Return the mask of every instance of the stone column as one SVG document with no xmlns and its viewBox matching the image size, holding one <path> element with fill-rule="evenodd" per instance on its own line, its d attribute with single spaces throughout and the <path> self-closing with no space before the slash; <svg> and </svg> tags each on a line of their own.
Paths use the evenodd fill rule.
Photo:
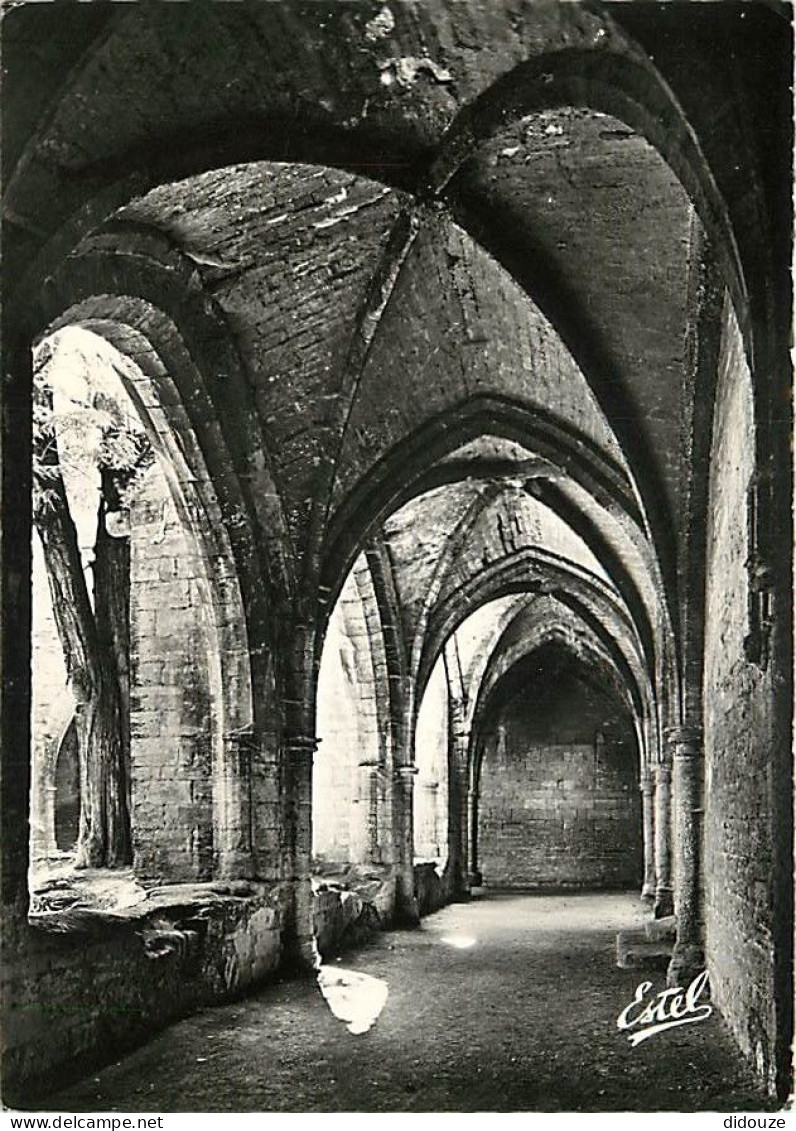
<svg viewBox="0 0 796 1131">
<path fill-rule="evenodd" d="M 653 767 L 655 785 L 654 796 L 654 831 L 655 891 L 654 914 L 656 918 L 663 918 L 673 914 L 674 909 L 671 870 L 671 769 L 667 762 L 658 762 Z"/>
<path fill-rule="evenodd" d="M 2 599 L 3 621 L 0 637 L 0 667 L 4 675 L 0 685 L 0 757 L 2 761 L 2 790 L 0 794 L 0 822 L 4 831 L 3 851 L 0 857 L 1 897 L 5 907 L 17 903 L 21 916 L 26 916 L 28 897 L 31 691 L 31 470 L 32 356 L 29 339 L 9 325 L 6 306 L 3 321 L 2 441 L 0 448 L 0 592 Z"/>
<path fill-rule="evenodd" d="M 467 791 L 467 828 L 468 850 L 468 889 L 481 886 L 483 882 L 483 878 L 478 867 L 478 797 L 476 788 L 471 784 Z"/>
<path fill-rule="evenodd" d="M 288 735 L 282 741 L 282 772 L 284 807 L 283 867 L 285 879 L 290 886 L 291 898 L 285 912 L 285 928 L 283 940 L 286 964 L 301 969 L 317 969 L 320 960 L 315 942 L 311 878 L 312 824 L 312 766 L 318 739 L 305 735 Z"/>
<path fill-rule="evenodd" d="M 701 728 L 680 727 L 670 731 L 668 737 L 673 747 L 675 912 L 677 919 L 677 938 L 667 978 L 668 986 L 687 985 L 704 967 L 704 957 L 700 885 L 703 812 L 703 753 Z"/>
<path fill-rule="evenodd" d="M 367 772 L 367 799 L 368 863 L 376 864 L 381 862 L 380 830 L 380 782 L 381 766 L 379 760 L 368 763 Z"/>
<path fill-rule="evenodd" d="M 217 878 L 228 879 L 250 878 L 254 873 L 252 846 L 251 779 L 251 761 L 256 745 L 252 728 L 226 732 L 222 741 L 223 753 L 213 767 L 214 874 Z"/>
<path fill-rule="evenodd" d="M 414 765 L 402 765 L 395 768 L 395 796 L 394 817 L 396 824 L 396 918 L 401 922 L 415 924 L 419 922 L 419 914 L 414 887 L 414 856 L 413 801 L 414 782 L 417 769 Z"/>
<path fill-rule="evenodd" d="M 378 759 L 362 760 L 357 767 L 356 803 L 352 808 L 352 823 L 350 831 L 350 851 L 352 863 L 371 864 L 378 861 L 378 776 L 379 764 Z"/>
<path fill-rule="evenodd" d="M 450 896 L 460 898 L 469 896 L 469 844 L 470 840 L 469 821 L 468 757 L 470 734 L 465 728 L 465 716 L 462 704 L 454 700 L 451 703 L 451 753 L 449 766 L 448 801 L 449 822 L 448 865 L 450 880 Z"/>
<path fill-rule="evenodd" d="M 640 898 L 651 903 L 655 901 L 656 883 L 655 854 L 654 845 L 654 781 L 652 771 L 646 766 L 641 770 L 640 781 L 640 788 L 642 803 L 643 865 L 643 883 Z"/>
</svg>

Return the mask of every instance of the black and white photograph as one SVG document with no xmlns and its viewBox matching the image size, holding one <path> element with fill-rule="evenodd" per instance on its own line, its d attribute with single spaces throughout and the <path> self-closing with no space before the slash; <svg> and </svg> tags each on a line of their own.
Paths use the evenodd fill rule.
<svg viewBox="0 0 796 1131">
<path fill-rule="evenodd" d="M 0 5 L 2 180 L 2 427 L 0 431 L 0 824 L 2 919 L 2 1129 L 189 1131 L 188 1115 L 326 1113 L 701 1113 L 714 1131 L 791 1126 L 794 982 L 793 5 L 774 0 L 5 0 Z"/>
</svg>

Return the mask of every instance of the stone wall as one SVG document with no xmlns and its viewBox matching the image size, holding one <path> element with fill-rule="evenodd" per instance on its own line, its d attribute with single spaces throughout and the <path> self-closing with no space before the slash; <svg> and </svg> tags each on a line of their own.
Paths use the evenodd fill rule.
<svg viewBox="0 0 796 1131">
<path fill-rule="evenodd" d="M 158 888 L 133 905 L 105 912 L 57 913 L 38 917 L 35 927 L 15 917 L 4 924 L 4 959 L 0 979 L 4 1003 L 3 1101 L 14 1107 L 36 1106 L 37 1096 L 79 1077 L 150 1038 L 154 1031 L 201 1007 L 233 999 L 272 979 L 281 965 L 289 886 L 238 882 L 171 885 Z M 393 921 L 395 881 L 386 873 L 353 871 L 345 883 L 313 880 L 312 922 L 319 953 L 325 959 L 362 942 Z"/>
<path fill-rule="evenodd" d="M 441 872 L 438 866 L 431 862 L 414 864 L 414 889 L 418 907 L 418 912 L 422 916 L 432 913 L 445 905 L 449 899 L 449 876 Z"/>
<path fill-rule="evenodd" d="M 750 630 L 748 614 L 750 544 L 747 524 L 748 490 L 754 471 L 754 428 L 751 382 L 734 318 L 725 329 L 714 427 L 709 505 L 704 703 L 705 745 L 705 857 L 706 951 L 713 997 L 746 1054 L 755 1062 L 759 1072 L 773 1084 L 775 1019 L 772 926 L 773 866 L 772 807 L 772 705 L 775 695 L 770 668 L 766 672 L 747 660 L 743 643 Z"/>
<path fill-rule="evenodd" d="M 190 880 L 210 878 L 213 861 L 212 764 L 217 720 L 211 706 L 211 637 L 210 612 L 199 552 L 181 523 L 162 473 L 156 464 L 147 474 L 131 508 L 131 733 L 132 819 L 136 873 L 143 876 Z"/>
<path fill-rule="evenodd" d="M 348 887 L 336 883 L 317 880 L 313 880 L 313 930 L 319 954 L 323 960 L 366 940 L 375 932 L 389 925 L 392 908 L 391 904 L 393 889 L 389 881 L 374 879 Z"/>
<path fill-rule="evenodd" d="M 37 1094 L 79 1076 L 149 1038 L 153 1031 L 201 1006 L 235 997 L 273 975 L 281 958 L 282 890 L 255 887 L 238 896 L 207 889 L 174 888 L 146 907 L 86 918 L 64 934 L 32 926 L 19 919 L 4 924 L 3 1000 L 4 1006 L 3 1100 L 13 1106 L 33 1105 Z"/>
<path fill-rule="evenodd" d="M 584 680 L 578 670 L 542 665 L 528 674 L 527 682 L 496 707 L 485 730 L 478 814 L 478 866 L 488 886 L 529 887 L 629 887 L 640 885 L 642 860 L 637 754 L 629 718 L 608 695 Z"/>
<path fill-rule="evenodd" d="M 370 578 L 362 556 L 346 580 L 327 627 L 318 681 L 317 704 L 317 731 L 320 742 L 313 769 L 313 852 L 323 861 L 370 863 L 383 856 L 384 828 L 386 780 L 385 769 L 385 732 L 389 720 L 380 718 L 379 699 L 386 689 L 386 666 L 374 649 L 381 631 L 376 607 L 366 607 L 361 594 L 362 575 Z"/>
</svg>

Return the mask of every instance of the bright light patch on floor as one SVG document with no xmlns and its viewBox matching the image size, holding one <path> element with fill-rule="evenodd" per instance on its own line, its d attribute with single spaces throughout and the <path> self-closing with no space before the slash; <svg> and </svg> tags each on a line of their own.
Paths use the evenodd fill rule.
<svg viewBox="0 0 796 1131">
<path fill-rule="evenodd" d="M 477 940 L 473 937 L 459 934 L 452 934 L 441 937 L 441 941 L 446 944 L 459 949 L 467 949 L 475 945 Z"/>
<path fill-rule="evenodd" d="M 373 1026 L 385 1005 L 388 995 L 388 986 L 385 981 L 357 972 L 337 967 L 321 965 L 318 975 L 318 985 L 333 1015 L 338 1019 L 347 1023 L 348 1030 L 354 1034 L 365 1033 Z"/>
</svg>

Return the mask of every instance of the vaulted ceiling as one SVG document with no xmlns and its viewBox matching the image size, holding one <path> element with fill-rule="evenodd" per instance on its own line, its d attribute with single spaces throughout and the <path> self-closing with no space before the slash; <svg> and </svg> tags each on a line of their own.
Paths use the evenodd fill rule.
<svg viewBox="0 0 796 1131">
<path fill-rule="evenodd" d="M 723 4 L 716 34 L 735 43 L 732 64 L 710 49 L 705 74 L 688 70 L 692 16 L 670 17 L 679 4 L 386 3 L 286 3 L 82 6 L 65 20 L 30 4 L 6 17 L 5 250 L 11 314 L 23 309 L 35 333 L 94 288 L 131 297 L 116 262 L 180 278 L 186 297 L 167 311 L 181 332 L 189 295 L 212 318 L 240 367 L 239 393 L 217 372 L 207 383 L 229 446 L 236 446 L 224 399 L 246 405 L 258 442 L 235 463 L 258 525 L 259 462 L 267 465 L 284 525 L 279 552 L 288 564 L 285 599 L 335 593 L 368 538 L 386 546 L 394 573 L 407 650 L 430 663 L 445 640 L 428 643 L 427 632 L 450 633 L 476 606 L 531 584 L 574 593 L 590 617 L 609 605 L 651 678 L 660 674 L 677 634 L 695 380 L 693 343 L 707 258 L 718 261 L 731 295 L 748 300 L 746 329 L 771 305 L 781 258 L 768 239 L 786 208 L 776 187 L 784 107 L 764 115 L 748 81 L 761 46 L 773 45 L 773 65 L 783 64 L 784 22 L 776 6 Z M 752 182 L 741 184 L 729 155 L 742 152 Z M 702 49 L 705 17 L 694 32 Z"/>
</svg>

